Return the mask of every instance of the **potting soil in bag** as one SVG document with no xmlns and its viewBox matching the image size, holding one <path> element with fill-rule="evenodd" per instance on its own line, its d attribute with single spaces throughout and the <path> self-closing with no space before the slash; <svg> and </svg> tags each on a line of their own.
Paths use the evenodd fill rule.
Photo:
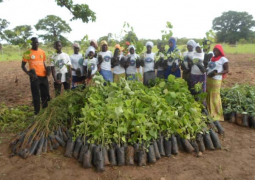
<svg viewBox="0 0 255 180">
<path fill-rule="evenodd" d="M 86 168 L 91 168 L 92 166 L 92 154 L 90 149 L 86 149 L 88 150 L 84 153 L 83 158 L 83 167 Z"/>
<path fill-rule="evenodd" d="M 211 150 L 215 150 L 215 148 L 214 147 L 209 133 L 205 133 L 204 138 L 204 142 L 206 149 Z"/>
<path fill-rule="evenodd" d="M 162 157 L 165 156 L 164 142 L 164 140 L 163 136 L 160 135 L 158 140 L 157 141 L 158 147 L 160 154 Z"/>
<path fill-rule="evenodd" d="M 135 143 L 134 146 L 134 161 L 138 163 L 138 156 L 139 148 L 139 144 Z"/>
<path fill-rule="evenodd" d="M 28 149 L 26 148 L 22 149 L 20 149 L 19 153 L 18 151 L 19 156 L 23 158 L 24 159 L 28 158 L 30 153 Z"/>
<path fill-rule="evenodd" d="M 38 147 L 37 147 L 36 151 L 36 155 L 40 155 L 42 152 L 43 147 L 44 143 L 44 137 L 43 135 L 39 141 Z"/>
<path fill-rule="evenodd" d="M 98 145 L 96 145 L 92 146 L 94 145 L 91 146 L 92 152 L 92 161 L 93 165 L 95 165 L 96 167 L 97 161 L 97 154 L 96 156 L 97 152 L 101 151 L 100 150 L 100 146 Z"/>
<path fill-rule="evenodd" d="M 231 115 L 229 122 L 231 123 L 235 123 L 236 121 L 236 113 L 234 112 L 232 112 Z"/>
<path fill-rule="evenodd" d="M 55 137 L 55 135 L 51 134 L 53 135 L 49 135 L 49 136 L 51 140 L 53 149 L 57 149 L 59 147 L 59 143 L 57 141 Z"/>
<path fill-rule="evenodd" d="M 105 166 L 110 165 L 110 162 L 108 156 L 108 152 L 106 147 L 101 148 L 103 149 L 103 153 L 104 163 Z"/>
<path fill-rule="evenodd" d="M 187 139 L 181 138 L 181 141 L 184 148 L 187 153 L 191 153 L 195 151 L 195 150 Z"/>
<path fill-rule="evenodd" d="M 205 147 L 203 138 L 202 134 L 198 134 L 197 137 L 197 142 L 199 150 L 199 151 L 204 152 L 205 151 Z"/>
<path fill-rule="evenodd" d="M 210 136 L 212 141 L 215 148 L 216 149 L 221 149 L 221 146 L 220 141 L 217 134 L 211 129 L 210 129 L 209 133 L 210 131 Z"/>
<path fill-rule="evenodd" d="M 47 151 L 48 139 L 45 137 L 44 143 L 42 151 L 43 153 L 47 153 Z"/>
<path fill-rule="evenodd" d="M 101 147 L 97 153 L 96 151 L 96 170 L 99 172 L 105 171 L 104 163 L 103 152 L 102 148 Z"/>
<path fill-rule="evenodd" d="M 172 154 L 177 155 L 178 153 L 178 148 L 177 139 L 174 134 L 173 136 L 172 134 L 171 138 L 172 146 Z"/>
<path fill-rule="evenodd" d="M 214 123 L 216 127 L 219 134 L 224 134 L 224 130 L 225 131 L 223 127 L 221 125 L 219 121 L 214 121 Z"/>
<path fill-rule="evenodd" d="M 186 151 L 185 150 L 181 141 L 181 138 L 177 133 L 176 137 L 178 146 L 178 150 L 182 151 Z"/>
<path fill-rule="evenodd" d="M 157 142 L 156 142 L 154 139 L 153 144 L 155 155 L 157 160 L 161 158 L 160 152 L 159 151 Z"/>
<path fill-rule="evenodd" d="M 88 146 L 84 144 L 83 144 L 81 148 L 78 160 L 78 162 L 83 162 L 84 157 L 83 159 L 83 157 L 85 153 L 86 151 L 87 153 L 88 147 Z"/>
<path fill-rule="evenodd" d="M 236 124 L 240 125 L 241 127 L 242 125 L 242 114 L 238 113 L 236 115 Z"/>
<path fill-rule="evenodd" d="M 197 154 L 199 151 L 198 145 L 196 141 L 195 140 L 191 140 L 190 143 L 194 149 L 195 153 Z"/>
<path fill-rule="evenodd" d="M 115 149 L 114 148 L 110 148 L 108 151 L 108 154 L 109 160 L 112 166 L 116 166 L 117 164 L 116 156 Z"/>
<path fill-rule="evenodd" d="M 172 143 L 170 138 L 168 139 L 165 138 L 164 140 L 164 144 L 165 154 L 167 157 L 170 157 L 172 153 L 171 151 L 172 149 Z"/>
<path fill-rule="evenodd" d="M 125 150 L 123 146 L 121 147 L 117 147 L 116 150 L 117 158 L 117 162 L 118 166 L 122 166 L 125 165 Z"/>
<path fill-rule="evenodd" d="M 55 135 L 55 137 L 58 142 L 62 147 L 66 147 L 66 143 L 64 141 L 59 135 Z"/>
<path fill-rule="evenodd" d="M 147 157 L 146 153 L 143 149 L 139 149 L 138 152 L 138 166 L 146 166 Z"/>
<path fill-rule="evenodd" d="M 73 158 L 74 156 L 77 160 L 78 159 L 81 147 L 82 147 L 82 142 L 81 137 L 78 137 L 76 140 L 73 152 Z"/>
<path fill-rule="evenodd" d="M 154 150 L 154 146 L 152 145 L 151 144 L 148 148 L 147 156 L 149 164 L 150 163 L 155 163 L 156 162 L 156 158 Z"/>
<path fill-rule="evenodd" d="M 134 159 L 135 151 L 133 146 L 128 146 L 126 149 L 125 159 L 126 165 L 134 165 Z"/>
<path fill-rule="evenodd" d="M 245 127 L 249 127 L 248 118 L 248 114 L 245 112 L 243 112 L 242 115 L 242 126 Z"/>
<path fill-rule="evenodd" d="M 72 157 L 73 152 L 74 148 L 75 142 L 72 141 L 72 139 L 69 139 L 67 143 L 65 154 L 66 157 Z"/>
<path fill-rule="evenodd" d="M 254 128 L 255 128 L 255 116 L 254 115 L 250 115 L 249 118 L 249 127 Z"/>
<path fill-rule="evenodd" d="M 35 138 L 29 151 L 30 151 L 30 155 L 36 154 L 35 153 L 36 149 L 39 142 L 39 138 L 37 137 L 35 137 Z"/>
<path fill-rule="evenodd" d="M 50 138 L 48 136 L 47 140 L 48 144 L 47 143 L 48 150 L 47 148 L 48 153 L 49 151 L 53 151 L 52 143 Z"/>
</svg>

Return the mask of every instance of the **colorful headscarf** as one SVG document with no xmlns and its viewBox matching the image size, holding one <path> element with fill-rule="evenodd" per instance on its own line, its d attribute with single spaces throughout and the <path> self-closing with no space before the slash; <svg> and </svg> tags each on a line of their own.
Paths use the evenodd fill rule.
<svg viewBox="0 0 255 180">
<path fill-rule="evenodd" d="M 94 39 L 93 39 L 89 42 L 91 43 L 92 41 L 95 45 L 96 46 L 95 49 L 98 49 L 98 45 L 96 40 Z"/>
<path fill-rule="evenodd" d="M 80 50 L 80 45 L 78 43 L 74 43 L 73 46 L 74 47 L 79 48 Z"/>
<path fill-rule="evenodd" d="M 101 40 L 100 47 L 102 51 L 102 46 L 105 45 L 109 46 L 108 45 L 107 43 L 104 39 L 102 42 Z"/>
<path fill-rule="evenodd" d="M 176 42 L 177 42 L 176 38 L 172 37 L 171 37 L 168 42 L 168 43 L 172 42 L 173 46 L 169 48 L 167 52 L 169 53 L 173 52 L 176 48 Z"/>
<path fill-rule="evenodd" d="M 149 41 L 146 43 L 146 47 L 149 46 L 151 46 L 152 49 L 154 45 L 153 42 Z"/>
<path fill-rule="evenodd" d="M 187 43 L 187 45 L 189 45 L 193 47 L 193 51 L 195 51 L 197 44 L 194 40 L 189 40 Z"/>
<path fill-rule="evenodd" d="M 121 52 L 122 49 L 120 45 L 118 44 L 116 44 L 115 47 L 115 49 L 119 49 Z"/>
<path fill-rule="evenodd" d="M 212 61 L 214 62 L 219 60 L 220 58 L 225 56 L 225 54 L 221 45 L 220 44 L 216 44 L 214 48 L 214 49 L 218 49 L 220 51 L 220 55 L 216 57 L 214 55 L 211 60 Z"/>
</svg>

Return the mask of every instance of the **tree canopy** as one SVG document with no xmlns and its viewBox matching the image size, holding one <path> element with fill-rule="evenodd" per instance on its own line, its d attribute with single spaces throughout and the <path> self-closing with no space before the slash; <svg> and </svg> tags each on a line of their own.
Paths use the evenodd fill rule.
<svg viewBox="0 0 255 180">
<path fill-rule="evenodd" d="M 95 12 L 92 11 L 87 4 L 75 4 L 74 5 L 73 0 L 55 0 L 58 6 L 67 8 L 71 13 L 74 16 L 70 19 L 73 20 L 81 19 L 84 23 L 86 23 L 90 21 L 94 22 L 96 19 L 96 17 Z M 5 0 L 0 0 L 0 4 L 1 3 Z"/>
<path fill-rule="evenodd" d="M 252 31 L 251 30 L 255 25 L 255 21 L 253 20 L 253 16 L 245 12 L 227 11 L 229 12 L 224 12 L 221 16 L 217 17 L 213 20 L 213 30 L 216 30 L 217 32 L 216 34 L 218 43 L 219 42 L 224 42 L 234 43 L 240 39 L 242 38 L 248 40 L 250 36 Z"/>
<path fill-rule="evenodd" d="M 9 24 L 9 22 L 7 20 L 3 19 L 0 18 L 0 40 L 5 39 L 5 34 L 4 36 L 3 30 L 7 28 Z"/>
<path fill-rule="evenodd" d="M 43 19 L 39 20 L 37 24 L 35 26 L 36 30 L 42 30 L 47 32 L 46 34 L 42 34 L 38 36 L 40 37 L 46 41 L 50 41 L 52 42 L 58 40 L 63 41 L 61 42 L 65 44 L 68 40 L 61 34 L 66 33 L 70 33 L 72 30 L 68 24 L 63 20 L 59 17 L 54 15 L 48 15 Z"/>
</svg>

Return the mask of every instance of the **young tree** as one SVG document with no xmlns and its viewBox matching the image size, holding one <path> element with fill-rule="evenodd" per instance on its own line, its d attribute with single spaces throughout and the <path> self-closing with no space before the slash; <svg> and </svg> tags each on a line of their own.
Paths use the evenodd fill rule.
<svg viewBox="0 0 255 180">
<path fill-rule="evenodd" d="M 75 20 L 80 19 L 85 23 L 89 22 L 90 21 L 94 22 L 96 19 L 95 12 L 92 11 L 87 4 L 74 4 L 72 0 L 55 0 L 58 6 L 67 8 L 71 13 L 73 16 L 71 20 Z M 0 3 L 4 1 L 2 0 L 0 0 Z"/>
<path fill-rule="evenodd" d="M 5 30 L 4 32 L 5 40 L 10 43 L 14 45 L 22 45 L 26 44 L 26 43 L 30 36 L 32 36 L 32 27 L 29 25 L 20 25 L 22 26 L 17 26 L 12 30 Z"/>
<path fill-rule="evenodd" d="M 217 41 L 219 42 L 223 42 L 225 41 L 230 43 L 234 43 L 240 39 L 243 38 L 247 40 L 249 39 L 249 37 L 251 30 L 255 25 L 255 21 L 253 20 L 253 16 L 245 12 L 227 11 L 229 12 L 224 12 L 220 17 L 216 17 L 213 21 L 213 25 L 212 28 L 217 31 L 216 35 L 217 37 Z"/>
<path fill-rule="evenodd" d="M 68 43 L 69 41 L 61 34 L 66 33 L 70 33 L 72 30 L 68 24 L 63 20 L 59 17 L 54 15 L 48 15 L 43 19 L 39 20 L 37 24 L 35 26 L 36 30 L 42 30 L 48 32 L 45 34 L 39 35 L 39 37 L 43 38 L 45 41 L 52 42 L 59 40 L 63 43 L 61 44 L 64 45 Z"/>
<path fill-rule="evenodd" d="M 4 39 L 5 39 L 4 33 L 3 30 L 7 28 L 9 24 L 10 24 L 7 20 L 3 19 L 0 18 L 0 41 Z"/>
</svg>

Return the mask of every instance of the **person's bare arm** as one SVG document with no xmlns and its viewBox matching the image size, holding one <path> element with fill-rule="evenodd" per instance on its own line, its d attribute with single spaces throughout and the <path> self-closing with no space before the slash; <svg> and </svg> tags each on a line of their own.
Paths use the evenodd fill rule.
<svg viewBox="0 0 255 180">
<path fill-rule="evenodd" d="M 30 74 L 27 70 L 25 66 L 26 66 L 26 62 L 22 61 L 21 67 L 24 72 L 29 76 L 30 76 Z"/>
<path fill-rule="evenodd" d="M 225 74 L 229 72 L 229 69 L 228 62 L 227 62 L 223 64 L 223 71 L 218 73 L 220 75 Z"/>
<path fill-rule="evenodd" d="M 55 82 L 59 84 L 61 84 L 61 81 L 56 79 L 55 72 L 55 67 L 53 66 L 51 66 L 52 76 Z"/>
</svg>

